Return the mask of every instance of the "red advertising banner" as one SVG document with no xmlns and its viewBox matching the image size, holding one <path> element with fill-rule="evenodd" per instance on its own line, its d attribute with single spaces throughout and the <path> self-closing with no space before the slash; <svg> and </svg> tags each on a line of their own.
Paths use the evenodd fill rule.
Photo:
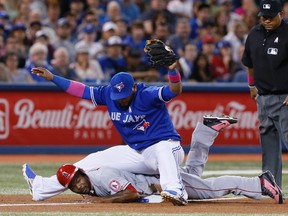
<svg viewBox="0 0 288 216">
<path fill-rule="evenodd" d="M 82 100 L 58 91 L 42 91 L 34 92 L 8 91 L 6 92 L 1 92 L 0 105 L 0 145 L 18 146 L 21 145 L 51 145 L 55 146 L 60 145 L 113 145 L 122 144 L 122 139 L 114 127 L 107 111 L 106 107 L 95 107 L 91 101 Z M 191 139 L 191 135 L 198 122 L 202 122 L 202 116 L 205 114 L 219 114 L 223 113 L 234 116 L 239 118 L 239 122 L 224 130 L 217 138 L 215 144 L 228 145 L 259 145 L 259 137 L 256 106 L 247 93 L 228 93 L 218 92 L 214 93 L 198 92 L 184 92 L 166 105 L 177 130 L 183 138 L 182 145 L 189 145 Z"/>
</svg>

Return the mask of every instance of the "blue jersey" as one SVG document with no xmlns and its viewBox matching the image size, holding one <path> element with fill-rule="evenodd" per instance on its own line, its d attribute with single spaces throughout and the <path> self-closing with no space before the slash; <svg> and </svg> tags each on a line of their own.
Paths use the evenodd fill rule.
<svg viewBox="0 0 288 216">
<path fill-rule="evenodd" d="M 111 86 L 110 85 L 98 87 L 91 87 L 91 99 L 95 105 L 106 105 L 112 121 L 126 144 L 136 150 L 142 150 L 154 144 L 163 140 L 173 139 L 174 140 L 181 140 L 181 138 L 177 131 L 175 130 L 171 120 L 163 98 L 162 97 L 162 91 L 163 87 L 151 86 L 147 86 L 142 83 L 138 83 L 136 93 L 129 107 L 124 109 L 119 106 L 117 102 L 110 99 Z"/>
</svg>

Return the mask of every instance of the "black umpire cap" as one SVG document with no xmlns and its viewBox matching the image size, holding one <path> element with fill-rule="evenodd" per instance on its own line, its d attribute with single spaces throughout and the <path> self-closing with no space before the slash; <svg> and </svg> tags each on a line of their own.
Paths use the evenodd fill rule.
<svg viewBox="0 0 288 216">
<path fill-rule="evenodd" d="M 258 15 L 259 16 L 267 17 L 271 18 L 275 17 L 278 13 L 282 11 L 282 4 L 281 0 L 262 0 L 260 3 L 260 11 Z"/>
</svg>

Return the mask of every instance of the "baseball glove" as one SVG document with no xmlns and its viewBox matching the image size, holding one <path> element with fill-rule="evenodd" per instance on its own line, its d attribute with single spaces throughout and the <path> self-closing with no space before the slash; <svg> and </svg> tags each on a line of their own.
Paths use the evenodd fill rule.
<svg viewBox="0 0 288 216">
<path fill-rule="evenodd" d="M 150 62 L 153 67 L 167 66 L 167 67 L 171 65 L 176 61 L 179 59 L 170 47 L 168 46 L 160 40 L 156 39 L 151 39 L 153 40 L 146 40 L 146 44 L 144 50 L 147 55 Z"/>
</svg>

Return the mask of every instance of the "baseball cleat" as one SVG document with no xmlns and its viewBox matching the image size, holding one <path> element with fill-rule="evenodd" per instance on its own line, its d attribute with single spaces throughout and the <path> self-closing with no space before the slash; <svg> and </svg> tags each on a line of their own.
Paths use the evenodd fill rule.
<svg viewBox="0 0 288 216">
<path fill-rule="evenodd" d="M 211 115 L 204 115 L 203 118 L 203 124 L 219 132 L 230 125 L 238 122 L 238 119 L 230 116 L 224 115 L 219 116 Z"/>
<path fill-rule="evenodd" d="M 161 193 L 161 197 L 166 201 L 172 202 L 174 206 L 175 205 L 178 206 L 182 206 L 187 205 L 188 202 L 182 197 L 178 195 L 176 191 L 170 190 L 163 190 Z"/>
<path fill-rule="evenodd" d="M 25 179 L 26 180 L 29 187 L 30 192 L 31 196 L 33 192 L 32 189 L 33 182 L 36 176 L 36 175 L 29 165 L 28 164 L 24 164 L 22 167 L 23 175 Z"/>
<path fill-rule="evenodd" d="M 261 185 L 262 195 L 271 197 L 271 198 L 275 200 L 275 203 L 280 204 L 282 204 L 284 199 L 283 196 L 282 192 L 280 188 L 276 183 L 274 177 L 270 171 L 268 170 L 267 170 L 259 176 L 261 183 Z"/>
</svg>

